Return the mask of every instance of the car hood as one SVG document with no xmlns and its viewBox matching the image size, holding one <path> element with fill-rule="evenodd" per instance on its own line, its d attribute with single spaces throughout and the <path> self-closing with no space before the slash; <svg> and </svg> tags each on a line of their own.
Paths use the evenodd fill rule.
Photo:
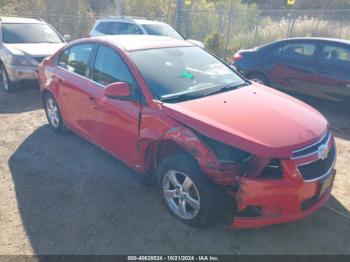
<svg viewBox="0 0 350 262">
<path fill-rule="evenodd" d="M 33 43 L 31 44 L 4 44 L 4 45 L 12 54 L 17 55 L 24 55 L 36 57 L 44 57 L 52 55 L 54 53 L 63 46 L 66 44 L 64 43 Z"/>
<path fill-rule="evenodd" d="M 254 83 L 254 84 L 234 90 L 198 99 L 173 104 L 169 103 L 162 103 L 163 110 L 168 116 L 208 137 L 241 149 L 262 157 L 288 158 L 292 156 L 292 151 L 308 145 L 316 141 L 326 132 L 328 123 L 326 119 L 316 110 L 304 103 L 290 96 L 276 90 Z"/>
</svg>

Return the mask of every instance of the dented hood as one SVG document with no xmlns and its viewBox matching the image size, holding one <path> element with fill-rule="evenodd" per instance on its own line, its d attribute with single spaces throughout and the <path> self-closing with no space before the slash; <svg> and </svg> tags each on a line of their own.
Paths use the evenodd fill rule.
<svg viewBox="0 0 350 262">
<path fill-rule="evenodd" d="M 290 96 L 276 90 L 254 83 L 254 84 L 234 90 L 189 101 L 171 104 L 166 102 L 162 105 L 165 113 L 170 117 L 211 138 L 260 156 L 286 158 L 291 157 L 293 151 L 303 147 L 316 141 L 326 132 L 328 123 L 326 119 L 316 110 L 304 103 Z"/>
</svg>

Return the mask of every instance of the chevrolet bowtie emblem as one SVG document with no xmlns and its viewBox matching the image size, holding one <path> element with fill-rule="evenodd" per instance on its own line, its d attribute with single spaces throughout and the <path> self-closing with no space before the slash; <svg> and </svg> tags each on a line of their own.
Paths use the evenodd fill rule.
<svg viewBox="0 0 350 262">
<path fill-rule="evenodd" d="M 327 158 L 329 151 L 329 149 L 327 145 L 321 145 L 318 150 L 319 159 L 320 157 L 323 160 Z"/>
</svg>

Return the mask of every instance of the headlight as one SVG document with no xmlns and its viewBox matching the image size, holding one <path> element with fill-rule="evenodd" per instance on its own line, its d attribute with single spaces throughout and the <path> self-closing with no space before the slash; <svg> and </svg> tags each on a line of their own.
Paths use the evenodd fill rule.
<svg viewBox="0 0 350 262">
<path fill-rule="evenodd" d="M 251 154 L 247 152 L 231 146 L 209 138 L 208 137 L 204 137 L 205 142 L 214 152 L 221 164 L 229 164 L 236 163 L 243 164 L 247 162 L 252 156 Z"/>
<path fill-rule="evenodd" d="M 5 63 L 11 64 L 13 65 L 28 66 L 33 65 L 27 58 L 23 56 L 19 56 L 10 54 L 8 54 L 5 59 Z"/>
</svg>

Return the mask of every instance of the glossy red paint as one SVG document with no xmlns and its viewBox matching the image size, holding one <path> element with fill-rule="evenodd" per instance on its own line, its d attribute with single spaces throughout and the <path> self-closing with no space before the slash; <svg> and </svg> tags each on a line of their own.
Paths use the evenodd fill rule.
<svg viewBox="0 0 350 262">
<path fill-rule="evenodd" d="M 218 140 L 231 145 L 260 156 L 286 158 L 291 157 L 291 152 L 296 149 L 312 143 L 323 135 L 327 127 L 327 122 L 322 115 L 312 108 L 298 100 L 278 91 L 253 83 L 251 86 L 214 96 L 207 97 L 205 102 L 207 106 L 203 107 L 201 100 L 196 100 L 180 103 L 163 105 L 164 111 L 170 116 L 196 129 L 200 132 L 210 137 L 214 137 Z M 267 124 L 275 128 L 266 128 Z"/>
<path fill-rule="evenodd" d="M 123 59 L 137 83 L 144 98 L 144 103 L 130 99 L 115 99 L 109 95 L 128 94 L 125 86 L 116 91 L 123 84 L 113 84 L 112 91 L 87 78 L 68 71 L 55 65 L 54 61 L 64 48 L 42 63 L 39 71 L 42 94 L 49 91 L 55 97 L 60 107 L 66 126 L 121 160 L 130 167 L 143 174 L 152 174 L 162 158 L 180 150 L 187 152 L 197 161 L 204 174 L 222 187 L 228 195 L 234 197 L 238 207 L 238 214 L 233 219 L 232 227 L 239 228 L 255 227 L 290 221 L 306 216 L 320 207 L 328 199 L 331 189 L 308 209 L 301 212 L 301 205 L 305 200 L 315 197 L 320 186 L 318 180 L 305 182 L 299 172 L 296 166 L 320 159 L 317 152 L 294 160 L 292 156 L 293 151 L 307 146 L 319 140 L 327 131 L 327 121 L 314 109 L 298 100 L 270 88 L 255 84 L 235 90 L 190 101 L 173 104 L 162 103 L 154 98 L 138 69 L 129 56 L 128 51 L 132 50 L 178 46 L 190 46 L 189 42 L 146 36 L 123 36 L 90 38 L 71 42 L 65 48 L 81 43 L 91 43 L 107 45 L 115 50 Z M 222 165 L 213 150 L 205 141 L 204 136 L 251 153 L 255 156 L 248 162 L 249 168 L 239 164 Z M 274 157 L 280 160 L 284 178 L 268 179 L 259 177 L 261 172 Z M 239 215 L 249 206 L 261 206 L 261 217 L 246 217 Z M 327 145 L 328 149 L 333 146 L 335 140 L 330 139 Z"/>
<path fill-rule="evenodd" d="M 270 225 L 290 222 L 298 220 L 308 216 L 323 206 L 329 198 L 331 194 L 331 187 L 325 193 L 315 204 L 305 211 L 300 211 L 300 196 L 304 196 L 306 192 L 316 192 L 317 188 L 313 185 L 297 189 L 294 186 L 291 191 L 289 185 L 279 185 L 281 184 L 274 185 L 264 184 L 255 181 L 251 183 L 255 187 L 250 187 L 250 185 L 245 185 L 245 191 L 260 189 L 262 187 L 268 187 L 260 194 L 265 195 L 263 199 L 256 200 L 243 198 L 242 201 L 253 202 L 261 202 L 264 206 L 263 215 L 259 217 L 235 217 L 231 225 L 233 229 L 254 228 Z M 276 202 L 276 197 L 280 198 L 278 202 Z M 260 188 L 256 187 L 260 184 Z M 309 197 L 312 198 L 312 193 Z"/>
</svg>

